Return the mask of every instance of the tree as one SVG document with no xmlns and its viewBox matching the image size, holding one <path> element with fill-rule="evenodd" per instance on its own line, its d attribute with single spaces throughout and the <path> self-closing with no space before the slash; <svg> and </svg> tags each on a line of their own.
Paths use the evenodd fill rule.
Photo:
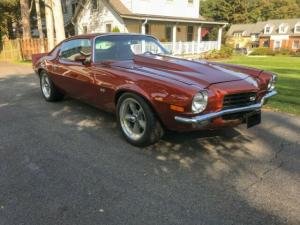
<svg viewBox="0 0 300 225">
<path fill-rule="evenodd" d="M 37 23 L 38 27 L 39 37 L 41 41 L 41 52 L 45 52 L 44 43 L 44 35 L 42 27 L 41 11 L 40 8 L 40 2 L 39 0 L 35 0 L 35 6 L 37 17 Z"/>
<path fill-rule="evenodd" d="M 17 25 L 20 17 L 20 13 L 19 0 L 1 0 L 0 3 L 0 42 L 1 40 L 3 35 L 8 35 L 10 39 L 11 38 L 15 38 L 16 33 L 18 32 L 16 28 L 13 27 L 13 23 Z"/>
<path fill-rule="evenodd" d="M 261 16 L 263 20 L 274 19 L 283 19 L 294 18 L 300 16 L 300 1 L 294 0 L 284 0 L 280 1 L 276 0 L 264 0 L 262 1 L 261 12 Z"/>
<path fill-rule="evenodd" d="M 65 39 L 65 35 L 64 22 L 62 8 L 61 1 L 56 0 L 54 1 L 52 0 L 52 3 L 53 15 L 55 19 L 54 22 L 56 38 L 56 43 L 58 43 Z"/>
<path fill-rule="evenodd" d="M 31 33 L 30 16 L 30 9 L 29 5 L 28 0 L 20 0 L 21 17 L 22 21 L 23 37 L 24 38 L 31 38 Z"/>
<path fill-rule="evenodd" d="M 294 18 L 300 16 L 300 0 L 237 0 L 206 0 L 201 2 L 201 6 L 200 13 L 204 16 L 216 20 L 222 21 L 226 21 L 232 24 L 241 23 L 252 23 L 269 19 L 279 19 Z"/>
<path fill-rule="evenodd" d="M 49 51 L 54 48 L 55 43 L 54 36 L 54 24 L 53 15 L 52 4 L 52 0 L 45 0 L 45 8 L 46 26 L 47 31 L 48 49 Z"/>
</svg>

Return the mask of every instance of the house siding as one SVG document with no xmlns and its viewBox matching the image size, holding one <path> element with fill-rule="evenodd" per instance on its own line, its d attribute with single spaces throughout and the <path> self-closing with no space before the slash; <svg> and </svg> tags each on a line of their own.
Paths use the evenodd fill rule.
<svg viewBox="0 0 300 225">
<path fill-rule="evenodd" d="M 80 34 L 84 34 L 84 27 L 88 28 L 86 29 L 87 33 L 102 33 L 106 32 L 106 26 L 107 24 L 111 24 L 111 28 L 118 27 L 121 33 L 122 32 L 128 32 L 123 20 L 106 4 L 101 1 L 99 3 L 98 10 L 96 10 L 92 9 L 92 7 L 90 3 L 87 4 L 83 10 L 82 9 L 81 15 L 77 21 L 77 33 Z"/>
<path fill-rule="evenodd" d="M 199 14 L 200 0 L 193 0 L 193 3 L 189 3 L 188 0 L 121 0 L 121 1 L 128 9 L 134 13 L 141 14 L 147 14 L 165 16 L 184 17 L 195 18 L 199 18 Z"/>
</svg>

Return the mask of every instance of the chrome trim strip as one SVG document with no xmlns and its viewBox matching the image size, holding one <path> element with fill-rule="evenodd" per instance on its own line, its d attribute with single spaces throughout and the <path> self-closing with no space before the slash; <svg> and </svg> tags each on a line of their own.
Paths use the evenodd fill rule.
<svg viewBox="0 0 300 225">
<path fill-rule="evenodd" d="M 276 95 L 277 93 L 277 91 L 272 91 L 268 93 L 261 99 L 260 103 L 254 104 L 249 106 L 236 108 L 224 110 L 218 112 L 214 112 L 197 116 L 195 117 L 189 118 L 185 117 L 175 116 L 175 120 L 178 122 L 189 124 L 200 124 L 208 121 L 215 118 L 230 114 L 255 110 L 261 109 L 267 99 Z"/>
</svg>

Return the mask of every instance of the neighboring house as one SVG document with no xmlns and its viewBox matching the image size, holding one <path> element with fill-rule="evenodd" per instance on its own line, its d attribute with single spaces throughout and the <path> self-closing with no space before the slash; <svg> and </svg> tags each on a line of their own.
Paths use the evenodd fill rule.
<svg viewBox="0 0 300 225">
<path fill-rule="evenodd" d="M 67 37 L 75 35 L 75 28 L 73 22 L 72 24 L 72 19 L 74 15 L 75 11 L 76 8 L 79 1 L 80 0 L 61 0 L 62 5 L 62 9 L 64 18 L 65 32 Z"/>
<path fill-rule="evenodd" d="M 222 22 L 212 22 L 206 20 L 199 15 L 200 0 L 86 0 L 79 3 L 72 22 L 76 25 L 76 34 L 93 33 L 103 33 L 115 31 L 135 33 L 150 34 L 158 38 L 160 41 L 165 42 L 165 47 L 177 54 L 186 53 L 198 53 L 214 49 L 220 49 L 221 45 L 222 28 L 228 23 Z M 207 42 L 202 41 L 202 37 L 213 27 L 219 27 L 218 40 Z"/>
<path fill-rule="evenodd" d="M 254 48 L 259 46 L 259 36 L 264 25 L 260 22 L 256 24 L 236 24 L 232 25 L 227 33 L 226 43 L 232 46 L 237 49 L 244 48 L 251 49 L 249 48 Z"/>
<path fill-rule="evenodd" d="M 246 48 L 263 47 L 267 47 L 275 50 L 280 49 L 287 49 L 295 51 L 300 50 L 300 19 L 287 19 L 283 20 L 270 20 L 263 22 L 259 22 L 255 24 L 238 24 L 232 25 L 227 34 L 226 42 L 232 45 L 236 48 Z"/>
</svg>

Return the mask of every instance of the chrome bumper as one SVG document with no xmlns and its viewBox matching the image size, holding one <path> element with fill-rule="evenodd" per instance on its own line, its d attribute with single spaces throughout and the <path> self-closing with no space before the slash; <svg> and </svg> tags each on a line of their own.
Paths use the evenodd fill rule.
<svg viewBox="0 0 300 225">
<path fill-rule="evenodd" d="M 249 106 L 236 108 L 224 110 L 216 112 L 205 114 L 194 117 L 188 118 L 189 117 L 184 117 L 176 116 L 175 119 L 178 122 L 189 124 L 197 124 L 202 125 L 200 124 L 206 123 L 212 119 L 226 115 L 242 112 L 252 111 L 261 109 L 267 99 L 276 95 L 278 93 L 275 91 L 270 91 L 272 92 L 268 92 L 261 100 L 260 103 L 254 104 Z"/>
</svg>

